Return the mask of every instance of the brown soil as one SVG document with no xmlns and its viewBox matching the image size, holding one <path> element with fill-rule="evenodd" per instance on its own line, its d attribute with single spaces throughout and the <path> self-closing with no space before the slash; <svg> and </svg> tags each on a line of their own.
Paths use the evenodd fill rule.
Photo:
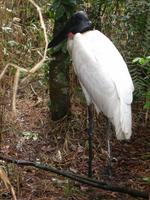
<svg viewBox="0 0 150 200">
<path fill-rule="evenodd" d="M 18 109 L 17 119 L 13 118 L 8 106 L 6 109 L 1 147 L 1 151 L 4 155 L 14 157 L 18 159 L 22 159 L 41 162 L 57 168 L 71 171 L 83 175 L 87 175 L 88 146 L 86 128 L 86 111 L 85 106 L 78 103 L 73 105 L 73 115 L 69 119 L 65 118 L 57 122 L 52 122 L 50 119 L 47 103 L 48 95 L 39 94 L 40 98 L 31 93 L 28 96 L 24 94 L 20 94 L 17 101 L 17 111 Z M 112 178 L 104 177 L 103 172 L 106 165 L 107 156 L 106 147 L 105 124 L 105 119 L 101 116 L 97 117 L 95 116 L 94 135 L 94 151 L 93 168 L 94 178 L 113 184 L 132 188 L 144 191 L 150 191 L 150 185 L 143 178 L 150 176 L 150 138 L 149 123 L 147 126 L 140 122 L 141 118 L 137 117 L 136 111 L 134 111 L 133 121 L 134 121 L 133 135 L 130 141 L 126 142 L 119 142 L 113 136 L 112 143 L 113 156 L 118 160 L 113 165 L 113 174 Z M 106 200 L 104 199 L 128 200 L 137 199 L 128 195 L 96 189 L 80 184 L 79 184 L 60 176 L 30 167 L 21 167 L 11 164 L 7 164 L 2 162 L 0 163 L 8 172 L 9 180 L 10 180 L 15 189 L 18 200 L 83 200 Z M 4 200 L 8 199 L 12 199 L 11 193 L 5 188 L 4 184 L 0 183 L 0 199 Z"/>
</svg>

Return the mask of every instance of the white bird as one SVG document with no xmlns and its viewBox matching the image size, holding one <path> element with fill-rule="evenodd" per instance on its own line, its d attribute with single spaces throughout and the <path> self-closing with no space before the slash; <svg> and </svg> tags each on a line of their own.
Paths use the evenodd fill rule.
<svg viewBox="0 0 150 200">
<path fill-rule="evenodd" d="M 89 138 L 89 170 L 88 175 L 92 176 L 92 132 L 92 115 L 91 106 L 93 103 L 97 113 L 102 112 L 110 121 L 113 125 L 115 129 L 116 137 L 119 140 L 130 139 L 132 132 L 131 130 L 132 126 L 132 121 L 131 106 L 133 95 L 134 88 L 131 77 L 128 70 L 127 66 L 123 58 L 117 49 L 111 41 L 111 40 L 98 30 L 92 30 L 92 24 L 89 20 L 85 12 L 81 11 L 75 13 L 67 23 L 63 30 L 50 42 L 49 47 L 54 47 L 68 37 L 67 46 L 70 55 L 72 60 L 75 72 L 78 78 L 87 102 L 88 107 L 89 121 L 89 126 L 88 130 Z M 109 159 L 110 157 L 110 147 L 109 136 L 108 138 L 108 143 Z"/>
</svg>

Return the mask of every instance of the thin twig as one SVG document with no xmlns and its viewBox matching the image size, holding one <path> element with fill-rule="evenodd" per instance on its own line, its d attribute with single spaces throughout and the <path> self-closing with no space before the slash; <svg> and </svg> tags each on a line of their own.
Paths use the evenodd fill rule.
<svg viewBox="0 0 150 200">
<path fill-rule="evenodd" d="M 99 181 L 95 179 L 93 179 L 78 175 L 71 173 L 67 171 L 61 170 L 59 170 L 53 167 L 40 163 L 36 163 L 29 161 L 23 160 L 19 160 L 12 158 L 10 158 L 0 155 L 0 159 L 5 161 L 8 162 L 13 163 L 18 165 L 27 166 L 32 166 L 36 168 L 51 172 L 55 173 L 79 182 L 84 184 L 92 186 L 97 188 L 101 188 L 102 189 L 111 191 L 116 192 L 124 193 L 135 197 L 141 197 L 147 199 L 149 198 L 149 196 L 148 192 L 144 192 L 127 188 L 118 186 L 113 186 L 104 182 Z"/>
<path fill-rule="evenodd" d="M 45 62 L 46 58 L 48 43 L 48 38 L 46 30 L 46 28 L 42 14 L 41 9 L 33 0 L 29 0 L 30 2 L 31 3 L 35 6 L 39 15 L 41 26 L 41 27 L 43 30 L 45 42 L 45 46 L 43 58 L 29 71 L 31 73 L 20 82 L 24 82 L 28 77 L 29 79 L 30 74 L 34 73 L 39 69 L 40 69 L 43 63 Z"/>
<path fill-rule="evenodd" d="M 150 109 L 148 108 L 147 108 L 145 116 L 145 123 L 146 125 L 149 117 L 149 111 Z"/>
<path fill-rule="evenodd" d="M 31 83 L 30 86 L 30 87 L 33 93 L 37 98 L 38 96 L 38 95 L 36 91 L 34 89 Z"/>
<path fill-rule="evenodd" d="M 41 68 L 43 63 L 45 62 L 46 58 L 47 49 L 48 45 L 48 39 L 46 31 L 46 27 L 43 19 L 42 13 L 40 7 L 33 1 L 35 0 L 29 0 L 29 2 L 33 4 L 37 9 L 39 16 L 42 29 L 43 29 L 45 41 L 45 45 L 44 56 L 43 54 L 42 59 L 29 70 L 27 70 L 12 63 L 8 63 L 5 67 L 3 71 L 1 72 L 0 77 L 0 81 L 4 75 L 5 74 L 7 69 L 11 66 L 17 69 L 15 76 L 13 88 L 13 96 L 12 105 L 12 109 L 15 115 L 16 113 L 16 98 L 18 85 L 19 81 L 20 71 L 23 71 L 28 73 L 28 75 L 23 79 L 22 79 L 21 83 L 22 83 L 28 78 L 29 78 L 30 75 L 34 73 Z"/>
<path fill-rule="evenodd" d="M 8 191 L 10 187 L 10 190 L 12 194 L 14 200 L 17 200 L 15 193 L 15 191 L 13 187 L 8 178 L 8 177 L 2 167 L 0 167 L 0 179 L 2 179 L 3 183 L 4 181 L 5 186 L 7 189 Z"/>
<path fill-rule="evenodd" d="M 20 74 L 20 71 L 27 72 L 29 71 L 24 68 L 18 66 L 18 65 L 11 63 L 7 63 L 7 64 L 3 70 L 0 75 L 0 80 L 1 80 L 6 72 L 6 71 L 8 68 L 9 67 L 14 67 L 16 70 L 14 81 L 13 87 L 13 91 L 12 104 L 12 110 L 16 116 L 16 98 L 18 86 Z"/>
<path fill-rule="evenodd" d="M 17 111 L 16 113 L 16 98 L 18 87 L 20 73 L 20 69 L 17 69 L 16 72 L 14 80 L 13 91 L 13 96 L 12 105 L 12 109 L 15 115 L 16 115 Z"/>
<path fill-rule="evenodd" d="M 24 68 L 18 66 L 18 65 L 11 63 L 7 63 L 7 64 L 3 70 L 0 75 L 0 81 L 4 75 L 5 74 L 8 67 L 14 67 L 15 69 L 19 69 L 21 71 L 28 72 L 28 70 Z"/>
</svg>

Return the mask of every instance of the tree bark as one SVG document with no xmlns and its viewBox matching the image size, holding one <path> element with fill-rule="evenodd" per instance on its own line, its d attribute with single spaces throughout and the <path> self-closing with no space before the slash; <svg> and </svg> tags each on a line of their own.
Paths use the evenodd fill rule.
<svg viewBox="0 0 150 200">
<path fill-rule="evenodd" d="M 55 60 L 51 61 L 49 71 L 49 78 L 50 98 L 50 103 L 51 119 L 55 121 L 60 119 L 66 115 L 70 114 L 70 106 L 69 87 L 69 67 L 66 63 L 66 53 L 65 53 L 61 50 L 58 51 L 53 53 L 52 56 L 54 59 Z M 60 20 L 55 22 L 54 31 L 53 35 L 55 36 L 59 31 L 62 27 L 62 20 Z"/>
</svg>

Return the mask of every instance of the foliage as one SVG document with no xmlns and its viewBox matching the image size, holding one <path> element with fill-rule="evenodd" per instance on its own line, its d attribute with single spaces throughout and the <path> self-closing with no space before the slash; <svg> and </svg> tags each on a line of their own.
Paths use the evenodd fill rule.
<svg viewBox="0 0 150 200">
<path fill-rule="evenodd" d="M 51 54 L 51 55 L 54 59 L 50 62 L 48 72 L 49 70 L 49 82 L 50 88 L 49 86 L 50 101 L 51 119 L 54 120 L 58 120 L 66 115 L 70 113 L 70 108 L 69 87 L 69 63 L 68 54 L 66 48 L 66 43 L 64 42 L 54 48 L 50 48 Z M 62 29 L 64 25 L 70 16 L 75 12 L 77 5 L 77 1 L 73 1 L 69 0 L 70 1 L 53 0 L 48 12 L 49 17 L 51 17 L 51 18 L 54 23 L 53 33 L 53 37 L 55 37 Z"/>
<path fill-rule="evenodd" d="M 148 0 L 138 1 L 140 0 L 136 0 L 134 1 L 129 1 L 126 6 L 127 6 L 125 13 L 126 17 L 125 24 L 127 28 L 128 36 L 128 43 L 132 48 L 130 51 L 131 55 L 138 53 L 143 51 L 143 55 L 144 54 L 146 50 L 145 47 L 145 42 L 147 43 L 149 40 L 149 38 L 145 36 L 146 31 L 145 31 L 148 25 L 148 21 L 149 9 L 150 8 Z"/>
<path fill-rule="evenodd" d="M 51 7 L 50 8 L 51 11 L 49 12 L 50 16 L 54 18 L 54 20 L 58 20 L 65 16 L 68 18 L 72 15 L 73 12 L 75 12 L 77 4 L 79 4 L 83 1 L 79 0 L 71 0 L 65 1 L 57 0 L 53 0 L 52 3 Z"/>
<path fill-rule="evenodd" d="M 53 30 L 54 35 L 58 33 L 62 28 L 63 26 L 66 22 L 78 8 L 82 2 L 82 0 L 70 0 L 66 1 L 56 0 L 52 0 L 52 3 L 50 5 L 47 13 L 49 18 L 54 22 L 54 32 Z M 62 52 L 66 53 L 66 49 L 65 49 L 64 45 L 60 45 L 60 46 L 55 48 L 55 51 L 59 51 L 61 49 Z"/>
<path fill-rule="evenodd" d="M 134 77 L 135 84 L 137 89 L 138 89 L 138 95 L 144 97 L 146 102 L 145 103 L 144 108 L 150 108 L 150 56 L 146 56 L 148 57 L 141 57 L 141 58 L 139 57 L 134 59 L 133 62 L 133 63 L 137 63 L 138 64 L 137 66 L 136 73 L 139 69 L 139 76 Z"/>
<path fill-rule="evenodd" d="M 148 0 L 144 0 L 126 1 L 122 0 L 120 1 L 116 0 L 112 1 L 108 0 L 97 0 L 75 1 L 60 1 L 53 0 L 51 7 L 50 16 L 55 20 L 60 20 L 63 24 L 72 14 L 76 10 L 82 8 L 88 12 L 89 17 L 94 24 L 95 28 L 100 30 L 106 34 L 115 44 L 124 57 L 127 63 L 133 79 L 135 86 L 135 97 L 138 99 L 142 97 L 148 99 L 149 95 L 147 86 L 148 82 L 147 71 L 142 69 L 145 66 L 134 63 L 131 61 L 138 55 L 145 55 L 148 51 L 150 46 L 149 41 L 150 36 L 149 32 L 150 22 L 149 11 L 150 5 Z M 61 49 L 65 54 L 66 48 L 62 44 L 57 50 Z M 69 61 L 67 56 L 65 60 L 66 65 Z M 148 106 L 146 102 L 146 107 Z"/>
<path fill-rule="evenodd" d="M 36 104 L 37 97 L 44 97 L 44 93 L 45 87 L 40 87 L 43 85 L 32 80 L 26 87 L 20 88 L 19 95 L 20 101 L 18 101 L 19 118 L 15 122 L 10 113 L 10 99 L 13 71 L 7 73 L 3 82 L 1 82 L 0 93 L 0 133 L 1 144 L 2 152 L 24 158 L 28 157 L 34 161 L 36 157 L 47 163 L 50 163 L 60 168 L 66 168 L 73 169 L 78 166 L 78 171 L 84 175 L 86 168 L 85 164 L 87 160 L 86 149 L 82 148 L 81 132 L 83 132 L 83 138 L 86 138 L 85 128 L 86 130 L 86 116 L 82 107 L 75 98 L 74 110 L 76 113 L 76 118 L 69 121 L 68 120 L 60 121 L 54 124 L 48 120 L 47 106 L 45 104 L 45 99 L 40 104 Z M 148 86 L 149 82 L 149 62 L 145 62 L 146 58 L 139 58 L 132 66 L 129 62 L 139 55 L 148 55 L 150 32 L 150 17 L 147 11 L 148 1 L 142 0 L 127 1 L 121 0 L 87 0 L 83 2 L 75 0 L 39 0 L 35 2 L 41 5 L 47 28 L 47 32 L 51 35 L 54 22 L 57 19 L 64 23 L 76 9 L 82 7 L 89 12 L 90 18 L 94 23 L 96 28 L 100 29 L 113 40 L 116 45 L 123 54 L 130 68 L 135 83 L 137 83 L 136 90 L 139 98 L 142 97 L 148 99 L 150 87 Z M 0 7 L 1 27 L 0 34 L 1 38 L 0 49 L 0 58 L 1 70 L 9 62 L 17 63 L 19 66 L 26 67 L 32 66 L 40 59 L 43 52 L 44 43 L 37 13 L 28 1 L 8 0 L 0 1 Z M 34 199 L 40 199 L 58 198 L 67 199 L 88 199 L 92 198 L 84 187 L 81 187 L 80 193 L 69 183 L 63 186 L 59 185 L 54 186 L 53 182 L 49 179 L 48 174 L 35 173 L 35 169 L 29 171 L 28 167 L 22 174 L 22 169 L 18 168 L 14 172 L 10 168 L 15 169 L 14 166 L 8 167 L 10 177 L 17 190 L 18 199 L 27 199 L 30 197 Z M 127 181 L 134 177 L 131 183 L 134 183 L 133 187 L 140 187 L 146 190 L 145 184 L 138 178 L 140 174 L 146 175 L 143 179 L 146 183 L 150 184 L 150 177 L 147 175 L 149 166 L 145 159 L 141 159 L 139 167 L 139 155 L 134 167 L 138 170 L 132 170 L 132 163 L 127 166 L 127 170 L 132 172 L 127 176 L 121 176 L 120 167 L 117 172 L 119 179 L 125 181 L 126 185 L 131 184 Z M 135 149 L 139 150 L 138 154 L 140 155 L 148 150 L 148 140 L 144 140 L 148 135 L 148 129 L 143 128 L 136 134 L 140 136 L 140 146 L 139 140 L 135 140 L 134 145 L 126 144 L 131 154 L 135 155 Z M 93 151 L 97 160 L 94 165 L 95 175 L 99 174 L 99 166 L 105 166 L 104 159 L 99 159 L 100 150 Z M 98 121 L 95 125 L 95 147 L 100 146 L 99 131 L 102 127 Z M 93 198 L 100 198 L 105 195 L 106 199 L 121 198 L 120 195 L 114 195 L 110 194 L 108 198 L 106 197 L 106 193 L 100 194 L 95 193 Z M 0 187 L 0 199 L 10 198 L 10 193 Z M 63 154 L 64 162 L 59 162 L 54 160 L 56 154 L 59 149 Z M 17 148 L 20 141 L 26 141 L 21 148 Z M 50 9 L 47 13 L 51 20 L 50 22 L 45 14 L 46 8 Z M 40 80 L 43 76 L 43 70 L 36 79 Z M 42 67 L 47 69 L 47 77 L 50 66 L 46 65 Z M 61 50 L 65 55 L 65 48 L 63 44 Z M 31 85 L 35 89 L 35 93 L 30 89 Z M 30 172 L 30 177 L 28 178 L 27 172 Z M 67 57 L 64 63 L 68 64 Z M 128 154 L 126 154 L 126 159 L 128 159 Z M 122 195 L 123 200 L 126 195 Z M 117 155 L 121 152 L 116 151 Z"/>
<path fill-rule="evenodd" d="M 20 134 L 22 135 L 24 139 L 29 140 L 31 139 L 35 141 L 36 140 L 38 139 L 38 133 L 36 133 L 28 131 L 25 131 Z"/>
<path fill-rule="evenodd" d="M 9 1 L 7 0 L 4 4 L 0 6 L 0 10 L 1 24 L 2 27 L 0 31 L 1 41 L 0 56 L 1 66 L 4 68 L 5 65 L 10 62 L 14 63 L 24 68 L 29 68 L 33 66 L 37 61 L 41 59 L 41 58 L 42 57 L 38 55 L 43 53 L 44 40 L 43 31 L 40 26 L 38 15 L 36 10 L 29 1 L 21 1 L 13 0 Z M 11 68 L 10 71 L 14 71 Z M 14 73 L 11 74 L 14 75 Z"/>
<path fill-rule="evenodd" d="M 56 0 L 52 0 L 52 2 L 49 7 L 47 12 L 48 16 L 52 21 L 54 25 L 53 31 L 53 35 L 55 35 L 61 30 L 63 26 L 70 17 L 75 12 L 77 8 L 82 2 L 82 0 L 70 0 L 66 1 Z M 69 61 L 68 56 L 68 54 L 66 48 L 66 43 L 64 42 L 57 46 L 53 49 L 50 49 L 51 53 L 52 54 L 58 52 L 63 54 L 64 56 L 64 61 L 63 59 L 64 66 L 68 66 Z"/>
<path fill-rule="evenodd" d="M 90 17 L 94 23 L 95 27 L 105 33 L 115 44 L 121 53 L 124 57 L 126 61 L 128 66 L 135 85 L 135 90 L 134 94 L 136 100 L 146 98 L 145 108 L 149 107 L 149 85 L 150 81 L 148 67 L 149 69 L 149 65 L 147 62 L 143 64 L 137 63 L 131 61 L 138 55 L 145 55 L 149 52 L 150 48 L 150 4 L 148 0 L 122 1 L 113 1 L 105 0 L 107 1 L 99 0 L 91 0 L 91 6 L 89 9 Z M 147 58 L 142 58 L 139 62 L 144 60 Z"/>
</svg>

